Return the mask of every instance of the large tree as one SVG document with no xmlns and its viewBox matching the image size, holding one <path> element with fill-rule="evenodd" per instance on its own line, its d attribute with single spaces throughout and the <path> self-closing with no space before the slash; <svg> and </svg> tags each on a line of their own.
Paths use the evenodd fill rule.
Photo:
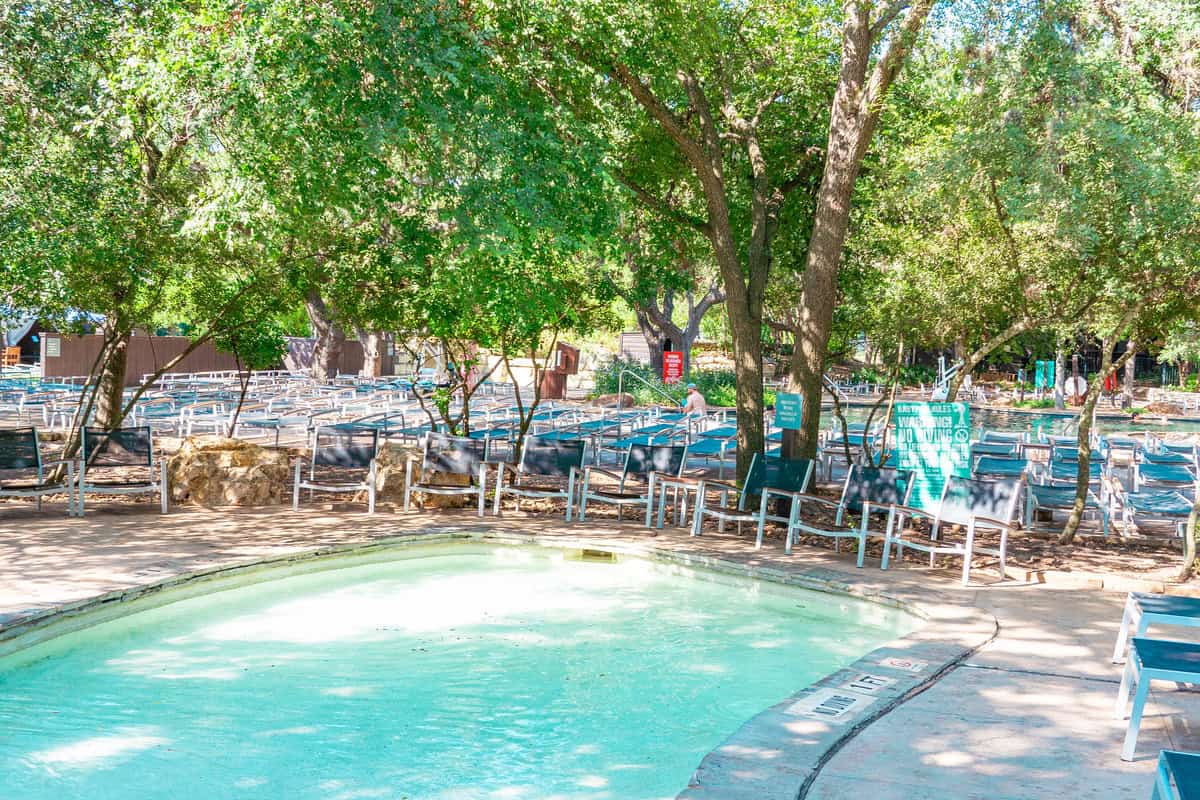
<svg viewBox="0 0 1200 800">
<path fill-rule="evenodd" d="M 648 209 L 698 233 L 706 241 L 720 275 L 732 337 L 737 384 L 738 474 L 744 476 L 752 456 L 763 447 L 763 298 L 772 263 L 775 235 L 789 217 L 807 218 L 825 139 L 828 102 L 835 78 L 829 56 L 838 47 L 829 35 L 829 8 L 821 4 L 766 1 L 737 4 L 700 0 L 668 4 L 611 0 L 580 2 L 522 0 L 514 10 L 512 4 L 480 3 L 508 67 L 530 77 L 561 109 L 564 128 L 584 145 L 602 149 L 610 176 Z"/>
<path fill-rule="evenodd" d="M 103 341 L 80 420 L 87 420 L 94 409 L 100 425 L 118 426 L 135 400 L 125 400 L 127 348 L 136 331 L 152 329 L 165 311 L 192 324 L 193 341 L 185 353 L 234 325 L 255 325 L 257 320 L 241 311 L 280 296 L 278 263 L 252 241 L 205 222 L 210 201 L 220 193 L 220 173 L 227 162 L 214 128 L 231 110 L 227 98 L 205 85 L 204 29 L 193 14 L 170 2 L 99 3 L 70 0 L 9 0 L 0 4 L 0 194 L 0 249 L 6 266 L 0 292 L 9 304 L 65 327 L 76 310 L 102 316 Z M 144 380 L 133 399 L 150 383 Z"/>
<path fill-rule="evenodd" d="M 851 218 L 854 189 L 865 156 L 879 123 L 887 95 L 922 30 L 934 0 L 896 0 L 880 5 L 868 0 L 849 0 L 842 9 L 840 66 L 831 106 L 827 141 L 806 256 L 799 307 L 795 319 L 795 348 L 789 378 L 790 387 L 804 397 L 802 431 L 784 433 L 784 455 L 814 456 L 817 448 L 824 374 L 837 297 L 838 273 Z"/>
</svg>

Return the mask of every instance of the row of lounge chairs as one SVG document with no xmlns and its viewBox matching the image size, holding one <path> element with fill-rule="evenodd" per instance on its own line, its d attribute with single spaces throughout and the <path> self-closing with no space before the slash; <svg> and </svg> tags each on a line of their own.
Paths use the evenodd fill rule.
<svg viewBox="0 0 1200 800">
<path fill-rule="evenodd" d="M 162 512 L 166 514 L 168 503 L 165 459 L 156 459 L 151 428 L 147 427 L 122 428 L 110 432 L 100 428 L 85 427 L 81 431 L 79 457 L 75 459 L 44 459 L 36 428 L 0 429 L 0 470 L 14 470 L 26 472 L 31 476 L 29 480 L 0 484 L 0 497 L 35 497 L 40 510 L 42 497 L 65 494 L 68 499 L 68 515 L 83 516 L 85 499 L 88 494 L 158 494 Z M 61 474 L 47 469 L 62 466 Z"/>
<path fill-rule="evenodd" d="M 892 552 L 901 557 L 905 548 L 928 552 L 931 562 L 941 554 L 963 558 L 963 582 L 968 582 L 973 556 L 993 553 L 1003 565 L 1021 488 L 1020 481 L 986 481 L 955 477 L 948 482 L 935 513 L 906 506 L 914 479 L 907 471 L 854 464 L 848 471 L 839 501 L 811 493 L 817 462 L 755 456 L 742 487 L 702 476 L 685 475 L 689 454 L 688 444 L 629 443 L 618 472 L 587 463 L 586 441 L 537 436 L 527 438 L 515 463 L 489 457 L 490 441 L 430 433 L 424 439 L 420 460 L 407 463 L 403 508 L 409 510 L 413 493 L 472 496 L 480 517 L 485 514 L 490 478 L 493 514 L 501 514 L 503 499 L 548 498 L 564 503 L 566 520 L 585 519 L 590 505 L 607 504 L 622 509 L 632 507 L 644 516 L 646 526 L 663 526 L 668 506 L 674 506 L 677 521 L 687 522 L 687 500 L 692 499 L 691 533 L 702 536 L 705 520 L 714 520 L 722 531 L 728 522 L 756 526 L 755 547 L 762 547 L 766 522 L 785 525 L 785 552 L 790 553 L 796 537 L 805 534 L 857 541 L 859 566 L 863 565 L 868 537 L 885 539 L 881 566 L 886 569 Z M 374 507 L 374 470 L 372 454 L 377 434 L 357 434 L 367 442 L 353 445 L 344 434 L 316 444 L 307 480 L 297 464 L 292 507 L 299 508 L 300 491 L 366 491 L 370 508 Z M 320 482 L 315 467 L 356 466 L 366 470 L 367 479 L 360 483 Z M 830 524 L 817 524 L 801 515 L 806 504 L 831 508 L 835 520 Z M 999 533 L 999 548 L 980 548 L 975 535 L 984 529 Z M 906 525 L 918 517 L 929 522 L 929 537 L 915 536 Z M 958 524 L 966 529 L 965 541 L 949 541 L 944 535 L 945 527 Z M 868 522 L 872 517 L 885 519 L 883 530 L 872 530 Z"/>
</svg>

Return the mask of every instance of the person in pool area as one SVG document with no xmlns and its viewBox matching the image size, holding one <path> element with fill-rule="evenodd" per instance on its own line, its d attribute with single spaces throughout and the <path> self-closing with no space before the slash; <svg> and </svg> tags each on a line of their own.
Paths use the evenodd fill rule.
<svg viewBox="0 0 1200 800">
<path fill-rule="evenodd" d="M 686 400 L 682 405 L 683 414 L 692 414 L 703 415 L 707 413 L 707 403 L 705 398 L 699 391 L 695 383 L 688 383 L 686 388 L 687 390 Z"/>
</svg>

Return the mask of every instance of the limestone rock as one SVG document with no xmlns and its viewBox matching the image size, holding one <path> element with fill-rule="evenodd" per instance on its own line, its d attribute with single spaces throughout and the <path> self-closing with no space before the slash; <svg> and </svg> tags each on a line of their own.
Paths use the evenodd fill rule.
<svg viewBox="0 0 1200 800">
<path fill-rule="evenodd" d="M 631 395 L 626 393 L 624 394 L 615 394 L 601 395 L 593 399 L 590 404 L 594 407 L 615 408 L 633 408 L 636 404 L 636 399 Z"/>
<path fill-rule="evenodd" d="M 237 505 L 242 506 L 272 505 L 283 502 L 290 486 L 291 474 L 287 452 L 265 448 L 249 442 L 217 436 L 188 437 L 167 464 L 167 475 L 170 495 L 174 503 L 189 502 L 205 506 Z"/>
<path fill-rule="evenodd" d="M 407 464 L 410 458 L 414 461 L 414 481 L 424 481 L 420 466 L 422 454 L 420 447 L 389 443 L 384 444 L 377 453 L 376 490 L 376 501 L 402 504 Z M 413 505 L 420 509 L 445 508 L 460 508 L 475 505 L 476 499 L 469 495 L 440 495 L 414 491 L 412 499 Z M 427 477 L 430 483 L 454 486 L 467 486 L 470 482 L 469 476 L 447 473 L 433 472 Z"/>
<path fill-rule="evenodd" d="M 1160 401 L 1151 403 L 1145 408 L 1149 413 L 1170 416 L 1182 416 L 1184 413 L 1182 408 L 1174 404 Z"/>
</svg>

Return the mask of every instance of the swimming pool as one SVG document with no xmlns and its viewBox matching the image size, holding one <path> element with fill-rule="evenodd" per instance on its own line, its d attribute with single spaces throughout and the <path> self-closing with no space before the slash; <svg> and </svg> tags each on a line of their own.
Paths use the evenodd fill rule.
<svg viewBox="0 0 1200 800">
<path fill-rule="evenodd" d="M 5 797 L 39 800 L 131 798 L 424 798 L 622 798 L 670 798 L 680 791 L 703 756 L 754 714 L 883 643 L 910 631 L 914 621 L 905 613 L 863 601 L 708 573 L 684 574 L 677 568 L 633 558 L 600 564 L 537 548 L 457 545 L 423 548 L 416 557 L 287 577 L 184 600 L 101 624 L 18 653 L 0 664 L 0 782 Z"/>
<path fill-rule="evenodd" d="M 977 433 L 980 429 L 1029 432 L 1036 438 L 1039 432 L 1048 435 L 1073 435 L 1076 430 L 1076 414 L 1057 414 L 1045 412 L 971 408 L 970 415 L 972 427 Z M 1128 419 L 1099 416 L 1094 429 L 1100 434 L 1173 433 L 1200 434 L 1200 420 L 1172 420 L 1162 425 L 1154 418 L 1131 424 Z M 847 421 L 853 423 L 865 423 L 870 413 L 870 408 L 856 405 L 845 407 L 844 412 Z M 831 409 L 825 408 L 822 414 L 822 429 L 832 429 L 834 419 Z M 875 414 L 873 424 L 878 424 L 887 408 L 882 406 Z"/>
</svg>

